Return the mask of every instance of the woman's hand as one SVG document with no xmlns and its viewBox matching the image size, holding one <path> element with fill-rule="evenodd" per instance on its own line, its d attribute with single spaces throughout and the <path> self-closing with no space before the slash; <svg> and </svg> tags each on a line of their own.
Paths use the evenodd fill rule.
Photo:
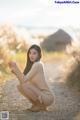
<svg viewBox="0 0 80 120">
<path fill-rule="evenodd" d="M 13 74 L 14 73 L 15 75 L 16 70 L 18 67 L 16 63 L 17 62 L 12 61 L 8 63 L 10 68 Z"/>
<path fill-rule="evenodd" d="M 17 65 L 16 62 L 12 61 L 8 63 L 8 64 L 10 68 L 12 73 L 14 73 L 19 80 L 21 84 L 24 82 L 23 78 L 24 80 L 24 76 Z"/>
</svg>

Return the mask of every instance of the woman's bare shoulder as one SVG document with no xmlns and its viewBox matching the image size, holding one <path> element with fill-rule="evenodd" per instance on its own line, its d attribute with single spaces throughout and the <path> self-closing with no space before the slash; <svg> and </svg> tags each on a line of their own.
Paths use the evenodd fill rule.
<svg viewBox="0 0 80 120">
<path fill-rule="evenodd" d="M 43 62 L 42 61 L 38 61 L 34 63 L 34 66 L 40 67 L 43 66 Z"/>
</svg>

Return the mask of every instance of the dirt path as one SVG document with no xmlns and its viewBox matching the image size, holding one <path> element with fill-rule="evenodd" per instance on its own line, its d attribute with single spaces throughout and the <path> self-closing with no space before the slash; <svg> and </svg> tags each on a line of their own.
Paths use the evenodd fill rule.
<svg viewBox="0 0 80 120">
<path fill-rule="evenodd" d="M 76 94 L 64 84 L 65 83 L 61 81 L 62 79 L 62 70 L 61 72 L 62 65 L 61 63 L 57 63 L 53 64 L 51 63 L 49 63 L 45 65 L 46 70 L 48 74 L 50 86 L 51 86 L 51 90 L 52 90 L 55 97 L 55 103 L 51 106 L 49 108 L 50 111 L 48 112 L 40 112 L 36 113 L 30 112 L 24 112 L 23 110 L 31 106 L 31 105 L 27 99 L 19 93 L 16 87 L 16 86 L 18 83 L 18 81 L 13 79 L 14 80 L 7 81 L 6 85 L 2 87 L 0 87 L 0 95 L 1 93 L 0 100 L 0 111 L 5 110 L 9 111 L 10 113 L 10 120 L 80 120 L 80 96 L 77 94 Z"/>
</svg>

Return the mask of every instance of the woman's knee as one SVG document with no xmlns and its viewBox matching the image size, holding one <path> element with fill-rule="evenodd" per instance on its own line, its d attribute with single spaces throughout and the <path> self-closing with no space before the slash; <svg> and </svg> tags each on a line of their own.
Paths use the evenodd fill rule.
<svg viewBox="0 0 80 120">
<path fill-rule="evenodd" d="M 25 96 L 27 97 L 30 96 L 30 91 L 27 87 L 25 88 L 21 86 L 23 85 L 17 85 L 18 90 Z"/>
<path fill-rule="evenodd" d="M 30 83 L 28 82 L 25 83 L 25 81 L 21 86 L 24 88 L 30 88 Z"/>
</svg>

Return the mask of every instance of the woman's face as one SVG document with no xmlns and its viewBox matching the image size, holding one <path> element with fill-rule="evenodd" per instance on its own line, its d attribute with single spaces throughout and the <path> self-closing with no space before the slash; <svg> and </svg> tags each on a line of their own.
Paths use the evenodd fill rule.
<svg viewBox="0 0 80 120">
<path fill-rule="evenodd" d="M 39 56 L 37 50 L 36 50 L 33 48 L 32 48 L 29 53 L 29 57 L 31 62 L 35 62 L 38 58 Z"/>
</svg>

